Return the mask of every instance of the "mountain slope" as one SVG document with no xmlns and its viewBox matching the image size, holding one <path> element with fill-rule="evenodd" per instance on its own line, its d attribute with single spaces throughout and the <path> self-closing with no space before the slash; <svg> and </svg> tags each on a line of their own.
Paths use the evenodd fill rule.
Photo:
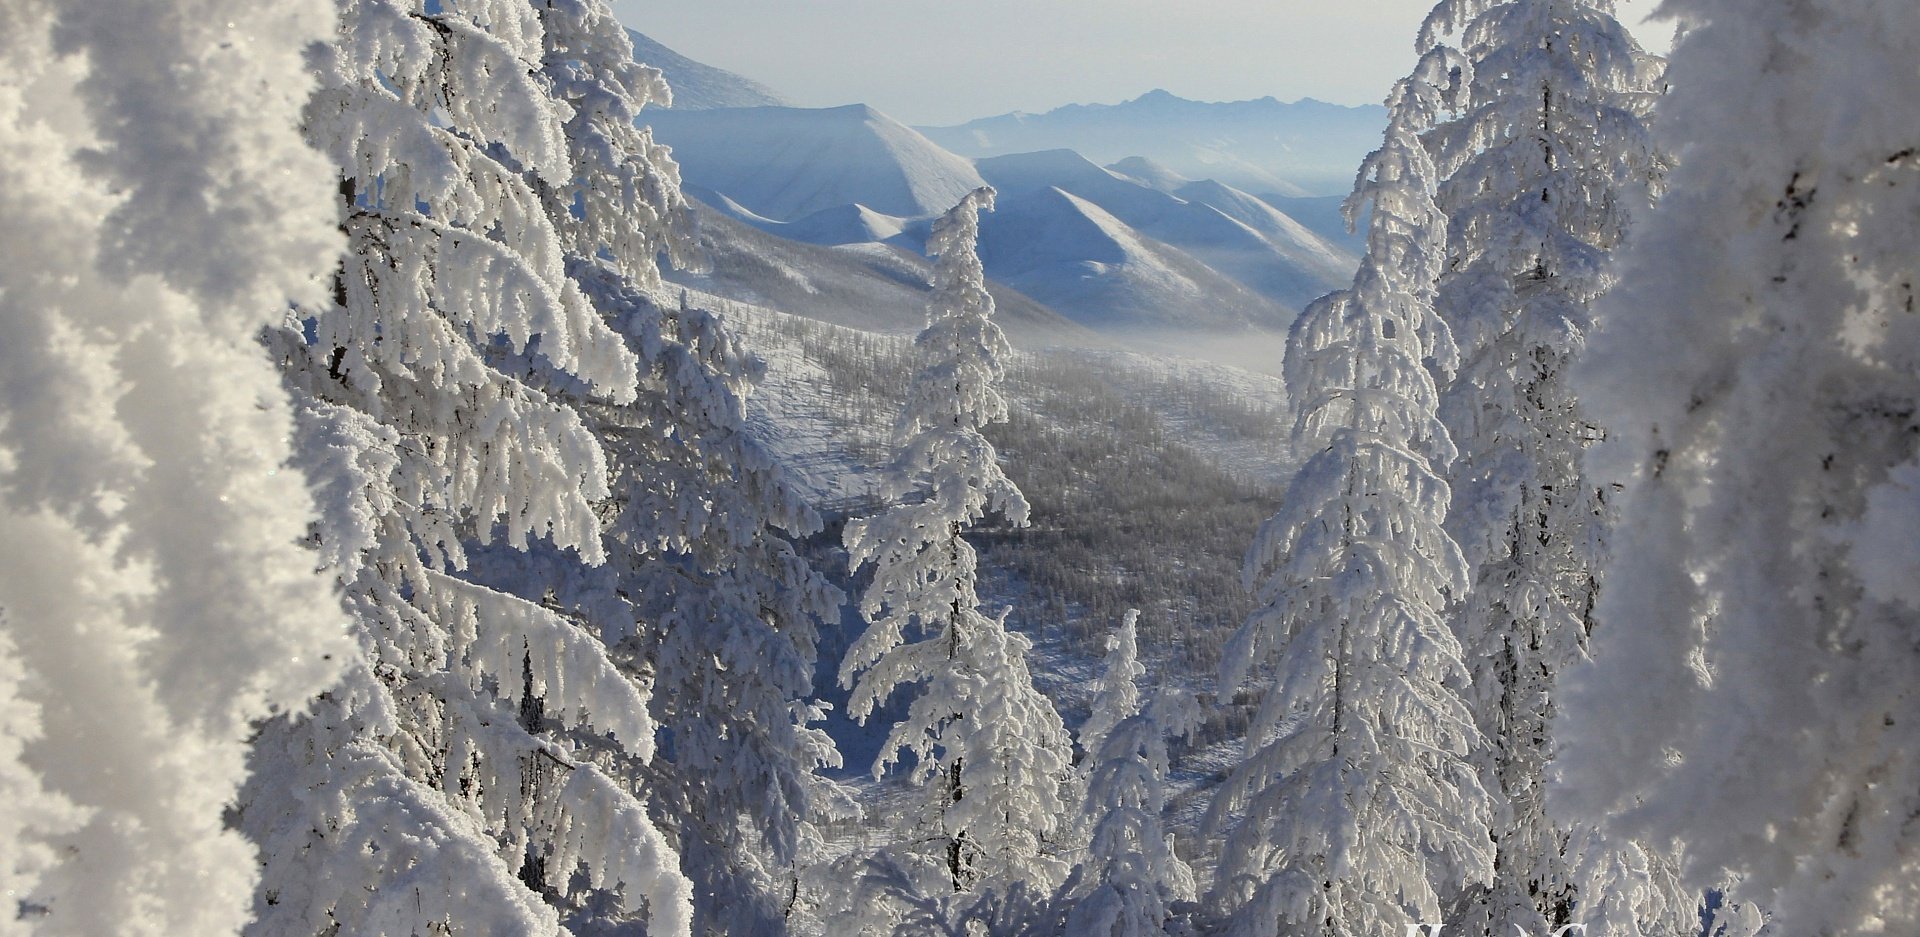
<svg viewBox="0 0 1920 937">
<path fill-rule="evenodd" d="M 1043 114 L 1012 113 L 948 127 L 918 127 L 929 139 L 963 156 L 984 157 L 1059 148 L 1073 149 L 1101 164 L 1140 155 L 1192 179 L 1212 178 L 1245 191 L 1291 195 L 1332 194 L 1345 191 L 1361 158 L 1376 146 L 1385 120 L 1383 107 L 1348 107 L 1307 99 L 1287 104 L 1270 97 L 1250 101 L 1214 103 L 1192 101 L 1158 90 L 1118 105 L 1068 105 Z"/>
<path fill-rule="evenodd" d="M 1004 201 L 1017 202 L 1052 187 L 1090 201 L 1137 231 L 1180 250 L 1273 301 L 1296 309 L 1345 282 L 1358 261 L 1255 197 L 1214 181 L 1182 182 L 1174 192 L 1161 191 L 1093 163 L 1069 149 L 982 159 L 976 163 L 983 177 L 1001 190 Z M 1165 184 L 1177 178 L 1163 172 L 1156 180 Z"/>
<path fill-rule="evenodd" d="M 1335 195 L 1311 197 L 1292 197 L 1262 194 L 1261 199 L 1313 231 L 1326 241 L 1358 254 L 1365 250 L 1365 234 L 1370 206 L 1364 207 L 1359 222 L 1350 229 L 1344 216 L 1342 207 L 1346 199 L 1346 195 Z"/>
<path fill-rule="evenodd" d="M 1230 330 L 1251 327 L 1282 329 L 1292 320 L 1296 310 L 1259 294 L 1177 248 L 1145 236 L 1097 204 L 1054 186 L 1024 197 L 1003 202 L 999 211 L 982 219 L 980 255 L 990 276 L 1019 290 L 1087 326 L 1104 331 L 1183 329 Z"/>
<path fill-rule="evenodd" d="M 788 240 L 695 202 L 699 244 L 711 269 L 703 272 L 667 271 L 668 281 L 712 296 L 844 326 L 879 332 L 914 333 L 923 327 L 931 265 L 914 251 L 881 244 L 828 247 Z M 1062 343 L 1098 347 L 1108 345 L 1100 337 L 1006 285 L 989 284 L 997 306 L 996 318 L 1014 342 L 1022 347 Z"/>
<path fill-rule="evenodd" d="M 757 216 L 780 222 L 792 222 L 823 210 L 858 204 L 881 214 L 910 218 L 931 216 L 945 210 L 983 182 L 969 161 L 944 150 L 918 133 L 864 104 L 822 109 L 759 107 L 696 111 L 649 111 L 646 118 L 658 139 L 672 147 L 686 183 L 719 192 Z"/>
<path fill-rule="evenodd" d="M 1306 303 L 1349 280 L 1356 260 L 1281 212 L 1232 186 L 1158 170 L 1152 187 L 1066 149 L 971 160 L 950 153 L 871 108 L 858 105 L 831 109 L 750 108 L 650 114 L 657 137 L 672 146 L 690 194 L 713 209 L 707 216 L 740 223 L 729 244 L 745 243 L 752 228 L 786 241 L 845 248 L 838 257 L 888 258 L 888 247 L 922 252 L 930 218 L 977 186 L 992 183 L 999 191 L 999 210 L 983 222 L 981 252 L 990 277 L 1095 330 L 1283 330 Z M 828 312 L 832 320 L 874 327 L 858 313 Z"/>
<path fill-rule="evenodd" d="M 635 60 L 662 70 L 672 90 L 673 96 L 672 108 L 679 110 L 696 110 L 720 108 L 788 105 L 788 101 L 766 86 L 731 72 L 692 60 L 639 32 L 629 29 L 628 34 L 633 43 Z"/>
</svg>

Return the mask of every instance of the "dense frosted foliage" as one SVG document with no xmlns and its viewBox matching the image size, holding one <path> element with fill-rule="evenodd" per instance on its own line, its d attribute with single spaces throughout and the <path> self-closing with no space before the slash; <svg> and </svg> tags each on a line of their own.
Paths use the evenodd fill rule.
<svg viewBox="0 0 1920 937">
<path fill-rule="evenodd" d="M 0 322 L 0 660 L 0 934 L 232 935 L 245 920 L 257 872 L 250 846 L 222 820 L 243 776 L 249 722 L 300 705 L 334 678 L 349 649 L 339 608 L 299 547 L 313 504 L 288 461 L 289 405 L 256 338 L 291 301 L 316 297 L 338 248 L 326 164 L 298 138 L 299 107 L 310 87 L 297 46 L 325 36 L 325 13 L 227 0 L 74 3 L 10 0 L 0 7 L 0 229 Z"/>
<path fill-rule="evenodd" d="M 842 664 L 841 681 L 852 686 L 851 714 L 862 721 L 902 687 L 917 689 L 904 718 L 894 726 L 873 769 L 878 776 L 904 751 L 916 759 L 910 776 L 926 790 L 927 803 L 914 839 L 939 842 L 948 879 L 954 891 L 970 890 L 984 875 L 1007 881 L 1045 881 L 1057 871 L 1041 854 L 1042 843 L 1059 825 L 1064 807 L 1060 787 L 1069 768 L 1069 739 L 1051 703 L 1034 689 L 1025 658 L 1031 642 L 980 610 L 976 590 L 977 557 L 962 533 L 993 511 L 1018 526 L 1027 523 L 1027 502 L 1001 469 L 979 427 L 1006 419 L 1006 404 L 997 387 L 1009 346 L 992 317 L 993 305 L 976 252 L 980 209 L 992 207 L 992 189 L 973 191 L 934 224 L 928 245 L 936 261 L 927 325 L 915 342 L 923 360 L 896 428 L 896 503 L 872 517 L 851 521 L 844 534 L 853 567 L 872 566 L 872 579 L 860 603 L 870 626 L 851 646 Z"/>
<path fill-rule="evenodd" d="M 1920 810 L 1915 651 L 1913 472 L 1920 433 L 1920 320 L 1914 316 L 1914 221 L 1920 211 L 1920 80 L 1912 55 L 1920 40 L 1920 8 L 1905 0 L 1677 0 L 1666 7 L 1692 27 L 1675 49 L 1659 132 L 1680 158 L 1668 195 L 1637 231 L 1577 379 L 1589 410 L 1617 415 L 1589 465 L 1597 480 L 1627 485 L 1589 665 L 1569 672 L 1558 766 L 1566 807 L 1629 834 L 1680 834 L 1691 883 L 1706 887 L 1730 870 L 1783 934 L 1907 932 L 1920 917 L 1920 848 L 1910 819 Z"/>
<path fill-rule="evenodd" d="M 1440 889 L 1490 877 L 1490 802 L 1467 756 L 1481 741 L 1456 687 L 1467 675 L 1460 648 L 1442 613 L 1467 584 L 1460 551 L 1442 527 L 1450 491 L 1434 469 L 1454 455 L 1446 430 L 1435 415 L 1437 393 L 1429 362 L 1445 373 L 1454 360 L 1451 339 L 1430 305 L 1445 241 L 1444 220 L 1431 197 L 1436 171 L 1419 137 L 1445 103 L 1454 57 L 1435 49 L 1389 98 L 1390 120 L 1382 147 L 1366 160 L 1348 212 L 1372 203 L 1367 252 L 1351 289 L 1322 298 L 1304 312 L 1289 337 L 1284 373 L 1298 412 L 1295 439 L 1311 456 L 1289 488 L 1283 509 L 1263 526 L 1246 560 L 1246 581 L 1262 603 L 1222 654 L 1221 695 L 1250 684 L 1259 702 L 1242 758 L 1215 797 L 1208 826 L 1228 829 L 1214 887 L 1236 937 L 1274 937 L 1279 934 L 1379 935 L 1439 921 Z"/>
<path fill-rule="evenodd" d="M 574 183 L 558 190 L 557 226 L 569 243 L 569 273 L 640 361 L 639 388 L 632 404 L 579 400 L 609 460 L 612 498 L 605 506 L 614 551 L 612 592 L 635 598 L 634 607 L 604 620 L 642 621 L 644 627 L 607 632 L 635 676 L 653 681 L 652 711 L 664 731 L 648 777 L 652 807 L 695 883 L 695 929 L 738 935 L 785 932 L 796 866 L 818 846 L 810 821 L 850 809 L 844 794 L 814 773 L 840 760 L 829 738 L 809 726 L 821 713 L 809 702 L 817 620 L 836 616 L 843 597 L 798 555 L 786 537 L 816 533 L 821 521 L 793 490 L 783 471 L 746 431 L 744 400 L 762 369 L 711 313 L 663 296 L 657 257 L 686 266 L 696 263 L 677 167 L 635 118 L 643 105 L 665 102 L 667 91 L 657 70 L 631 62 L 630 37 L 599 2 L 545 2 L 546 75 L 576 111 L 564 128 L 575 169 Z"/>
<path fill-rule="evenodd" d="M 1097 761 L 1096 755 L 1115 726 L 1139 712 L 1141 708 L 1138 680 L 1147 670 L 1138 660 L 1137 624 L 1140 614 L 1137 609 L 1129 609 L 1124 615 L 1119 631 L 1107 637 L 1101 676 L 1097 679 L 1088 718 L 1075 736 L 1088 771 Z"/>
<path fill-rule="evenodd" d="M 1148 937 L 1165 933 L 1173 902 L 1191 900 L 1196 892 L 1193 870 L 1177 856 L 1163 822 L 1170 765 L 1167 737 L 1189 731 L 1197 715 L 1190 697 L 1165 690 L 1144 708 L 1140 703 L 1137 680 L 1146 670 L 1137 661 L 1136 631 L 1137 611 L 1129 611 L 1119 632 L 1109 638 L 1109 650 L 1092 714 L 1078 739 L 1088 758 L 1083 816 L 1092 824 L 1087 854 L 1076 875 L 1082 886 L 1069 896 L 1072 902 L 1065 916 L 1063 933 L 1091 937 Z"/>
<path fill-rule="evenodd" d="M 630 631 L 636 615 L 613 588 L 596 504 L 609 498 L 607 458 L 578 404 L 631 405 L 637 397 L 638 358 L 581 289 L 584 258 L 646 278 L 678 195 L 645 136 L 624 125 L 659 86 L 658 74 L 632 65 L 627 40 L 600 3 L 344 1 L 336 45 L 312 53 L 323 86 L 305 112 L 308 137 L 339 163 L 348 251 L 331 304 L 310 306 L 275 343 L 302 404 L 302 462 L 319 483 L 324 517 L 315 537 L 323 567 L 343 584 L 362 646 L 344 686 L 322 698 L 311 718 L 267 727 L 242 817 L 267 854 L 254 934 L 474 932 L 525 935 L 643 919 L 655 935 L 689 932 L 691 888 L 640 798 L 656 736 L 643 683 L 608 654 L 608 632 Z M 577 601 L 586 593 L 617 596 L 595 605 Z"/>
<path fill-rule="evenodd" d="M 697 888 L 698 927 L 736 935 L 784 932 L 798 865 L 818 859 L 813 821 L 852 811 L 847 795 L 815 772 L 841 763 L 831 739 L 811 726 L 824 712 L 810 700 L 818 621 L 836 617 L 844 597 L 800 556 L 786 537 L 816 533 L 821 521 L 794 491 L 783 470 L 746 430 L 744 400 L 760 368 L 711 313 L 685 305 L 666 306 L 603 275 L 590 281 L 589 292 L 639 351 L 643 365 L 640 398 L 635 406 L 594 408 L 597 429 L 606 445 L 616 489 L 609 533 L 627 551 L 621 590 L 642 598 L 636 611 L 648 628 L 624 641 L 654 680 L 653 710 L 664 731 L 651 791 L 664 826 L 674 838 Z"/>
<path fill-rule="evenodd" d="M 1469 563 L 1470 590 L 1450 613 L 1473 673 L 1469 701 L 1487 744 L 1477 753 L 1485 783 L 1498 802 L 1496 880 L 1451 899 L 1447 924 L 1466 934 L 1546 933 L 1587 917 L 1604 896 L 1579 893 L 1573 861 L 1588 861 L 1608 880 L 1651 861 L 1642 847 L 1621 844 L 1632 856 L 1606 857 L 1606 839 L 1586 836 L 1582 850 L 1569 853 L 1568 832 L 1546 815 L 1543 786 L 1558 673 L 1583 655 L 1600 586 L 1607 510 L 1606 491 L 1586 478 L 1579 461 L 1585 447 L 1605 434 L 1568 384 L 1591 325 L 1590 307 L 1614 282 L 1608 261 L 1635 216 L 1643 212 L 1662 169 L 1643 119 L 1655 100 L 1660 69 L 1598 0 L 1445 0 L 1430 14 L 1420 41 L 1426 48 L 1457 41 L 1470 69 L 1460 111 L 1426 136 L 1445 176 L 1436 198 L 1448 218 L 1447 259 L 1435 303 L 1460 348 L 1460 367 L 1442 392 L 1440 412 L 1460 453 L 1447 473 L 1454 492 L 1447 524 Z M 1682 933 L 1697 929 L 1692 903 L 1678 893 L 1666 896 L 1664 916 L 1613 917 L 1609 934 Z M 1643 887 L 1673 880 L 1656 854 Z M 1622 880 L 1608 887 L 1621 894 L 1637 886 Z"/>
</svg>

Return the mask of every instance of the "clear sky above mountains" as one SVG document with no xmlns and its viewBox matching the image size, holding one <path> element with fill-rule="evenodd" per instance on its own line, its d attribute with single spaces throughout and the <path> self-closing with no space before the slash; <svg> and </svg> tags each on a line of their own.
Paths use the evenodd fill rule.
<svg viewBox="0 0 1920 937">
<path fill-rule="evenodd" d="M 1343 104 L 1378 103 L 1413 61 L 1412 38 L 1432 0 L 970 0 L 964 3 L 888 0 L 615 0 L 622 22 L 697 60 L 757 79 L 807 107 L 866 102 L 909 124 L 949 124 L 1015 110 L 1042 111 L 1067 103 L 1118 102 L 1159 87 L 1198 100 L 1238 100 L 1272 95 L 1285 100 L 1306 96 Z M 1641 23 L 1656 0 L 1621 0 L 1621 16 L 1650 48 L 1665 50 L 1672 27 L 1664 22 Z"/>
</svg>

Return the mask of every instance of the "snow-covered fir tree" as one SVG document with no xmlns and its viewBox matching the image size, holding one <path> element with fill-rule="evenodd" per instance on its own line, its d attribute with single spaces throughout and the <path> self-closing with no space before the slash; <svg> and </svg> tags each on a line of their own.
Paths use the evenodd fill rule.
<svg viewBox="0 0 1920 937">
<path fill-rule="evenodd" d="M 786 537 L 812 535 L 822 524 L 773 459 L 747 431 L 744 401 L 763 366 L 735 341 L 715 315 L 668 296 L 655 259 L 663 253 L 685 267 L 697 260 L 675 165 L 637 120 L 641 106 L 668 99 L 658 71 L 633 64 L 628 37 L 600 2 L 542 0 L 547 76 L 576 112 L 565 127 L 576 175 L 554 214 L 569 245 L 571 271 L 595 306 L 641 360 L 639 395 L 630 405 L 579 399 L 607 454 L 613 480 L 607 532 L 616 544 L 614 591 L 636 602 L 623 619 L 644 624 L 609 636 L 635 676 L 652 682 L 651 706 L 663 734 L 646 783 L 651 805 L 695 886 L 695 931 L 740 936 L 783 933 L 796 901 L 796 867 L 819 847 L 811 820 L 853 810 L 849 798 L 815 771 L 841 762 L 829 737 L 808 725 L 822 714 L 807 698 L 815 666 L 816 621 L 837 616 L 844 597 L 800 557 Z"/>
<path fill-rule="evenodd" d="M 1192 869 L 1176 855 L 1162 819 L 1167 797 L 1166 781 L 1170 768 L 1167 740 L 1170 734 L 1186 734 L 1197 720 L 1190 696 L 1164 691 L 1143 708 L 1136 680 L 1146 672 L 1137 660 L 1136 624 L 1139 613 L 1130 609 L 1119 632 L 1108 639 L 1109 650 L 1092 712 L 1078 739 L 1086 755 L 1087 786 L 1082 817 L 1092 824 L 1086 856 L 1077 873 L 1084 890 L 1076 890 L 1064 919 L 1064 933 L 1089 937 L 1148 937 L 1165 934 L 1173 901 L 1191 900 L 1196 892 Z"/>
<path fill-rule="evenodd" d="M 993 207 L 993 189 L 982 188 L 969 194 L 934 224 L 928 246 L 936 264 L 927 325 L 915 341 L 923 361 L 896 427 L 896 503 L 874 516 L 850 521 L 844 534 L 853 567 L 872 566 L 872 580 L 860 603 L 870 627 L 847 650 L 840 679 L 852 687 L 851 714 L 861 721 L 903 687 L 917 690 L 904 718 L 894 726 L 873 769 L 878 776 L 905 751 L 916 758 L 910 777 L 926 791 L 926 803 L 914 839 L 932 841 L 953 891 L 971 890 L 984 875 L 1003 881 L 1047 882 L 1059 871 L 1041 849 L 1063 820 L 1062 789 L 1070 764 L 1070 741 L 1052 704 L 1034 688 L 1025 659 L 1031 641 L 1005 628 L 1005 617 L 983 614 L 976 592 L 977 557 L 964 532 L 992 512 L 1019 526 L 1027 522 L 1028 504 L 1004 473 L 980 427 L 1007 419 L 1007 405 L 998 388 L 1009 347 L 997 324 L 976 249 L 980 210 Z"/>
<path fill-rule="evenodd" d="M 1246 580 L 1261 604 L 1222 652 L 1222 698 L 1250 683 L 1258 701 L 1243 756 L 1220 789 L 1208 815 L 1209 829 L 1228 828 L 1213 893 L 1234 936 L 1403 934 L 1413 925 L 1439 923 L 1440 891 L 1491 875 L 1490 802 L 1468 756 L 1481 741 L 1458 689 L 1467 669 L 1443 611 L 1467 584 L 1460 551 L 1442 527 L 1450 491 L 1437 472 L 1455 452 L 1436 414 L 1437 392 L 1429 361 L 1444 374 L 1454 358 L 1448 330 L 1432 311 L 1432 285 L 1444 258 L 1444 219 L 1432 199 L 1436 170 L 1419 136 L 1444 106 L 1456 60 L 1436 48 L 1392 92 L 1384 144 L 1365 160 L 1348 213 L 1372 203 L 1367 250 L 1352 288 L 1323 297 L 1304 312 L 1290 333 L 1284 373 L 1297 409 L 1296 442 L 1310 457 L 1288 489 L 1283 509 L 1263 526 L 1245 562 Z"/>
<path fill-rule="evenodd" d="M 348 0 L 341 5 L 337 43 L 312 53 L 322 86 L 305 112 L 308 138 L 337 161 L 348 251 L 330 304 L 311 305 L 274 343 L 300 402 L 302 460 L 321 488 L 324 516 L 314 538 L 322 566 L 343 585 L 361 645 L 343 685 L 321 698 L 310 718 L 267 727 L 243 803 L 241 827 L 262 845 L 266 870 L 252 934 L 468 932 L 543 934 L 644 920 L 650 934 L 686 934 L 690 926 L 690 887 L 638 794 L 655 745 L 645 686 L 608 655 L 606 638 L 632 630 L 631 609 L 571 603 L 572 581 L 611 575 L 596 504 L 609 498 L 607 462 L 576 401 L 627 406 L 636 399 L 637 359 L 577 283 L 582 258 L 644 276 L 662 236 L 635 208 L 671 206 L 640 183 L 661 177 L 653 153 L 610 125 L 632 113 L 660 79 L 621 60 L 622 37 L 599 2 Z M 515 576 L 519 552 L 540 577 Z"/>
<path fill-rule="evenodd" d="M 1569 832 L 1545 813 L 1543 782 L 1559 673 L 1583 655 L 1598 592 L 1607 510 L 1605 491 L 1588 479 L 1579 462 L 1586 446 L 1604 434 L 1570 388 L 1570 372 L 1591 327 L 1591 306 L 1614 282 L 1609 260 L 1635 215 L 1643 212 L 1663 170 L 1644 121 L 1657 94 L 1661 67 L 1613 16 L 1608 0 L 1443 0 L 1422 27 L 1422 48 L 1456 40 L 1471 70 L 1460 113 L 1426 135 L 1443 176 L 1436 200 L 1448 218 L 1447 258 L 1435 305 L 1460 347 L 1460 366 L 1442 392 L 1440 412 L 1460 453 L 1447 473 L 1454 493 L 1446 524 L 1467 558 L 1471 586 L 1451 614 L 1473 674 L 1469 700 L 1486 743 L 1478 755 L 1487 788 L 1497 799 L 1495 879 L 1464 890 L 1448 903 L 1446 926 L 1472 936 L 1545 933 L 1586 918 L 1589 897 L 1576 891 L 1575 858 L 1595 865 L 1594 872 L 1649 867 L 1647 887 L 1675 880 L 1661 871 L 1665 858 L 1633 843 L 1618 844 L 1638 859 L 1605 856 L 1606 839 L 1586 835 L 1579 853 L 1568 852 Z M 1693 902 L 1675 892 L 1662 905 L 1666 914 L 1613 922 L 1619 934 L 1682 934 L 1697 929 Z"/>
<path fill-rule="evenodd" d="M 1657 122 L 1661 143 L 1679 157 L 1667 195 L 1629 239 L 1617 288 L 1603 302 L 1574 386 L 1590 412 L 1609 414 L 1608 436 L 1588 461 L 1595 481 L 1625 484 L 1589 663 L 1564 675 L 1556 805 L 1629 836 L 1680 835 L 1689 885 L 1706 889 L 1731 872 L 1741 895 L 1767 909 L 1781 935 L 1911 932 L 1920 918 L 1920 742 L 1920 702 L 1912 691 L 1920 665 L 1920 551 L 1913 536 L 1920 509 L 1920 317 L 1914 315 L 1920 260 L 1913 247 L 1920 202 L 1920 78 L 1912 57 L 1920 38 L 1920 8 L 1904 0 L 1676 0 L 1664 7 L 1690 28 L 1671 54 L 1671 91 Z"/>
<path fill-rule="evenodd" d="M 292 408 L 257 337 L 293 302 L 320 297 L 339 250 L 329 166 L 300 139 L 296 122 L 311 85 L 300 50 L 329 34 L 325 10 L 231 0 L 189 2 L 18 0 L 0 8 L 0 356 L 0 902 L 0 934 L 42 937 L 235 935 L 247 918 L 258 873 L 252 849 L 223 816 L 245 776 L 246 741 L 254 721 L 295 708 L 334 680 L 351 649 L 338 605 L 298 544 L 314 508 L 301 478 L 286 467 Z"/>
<path fill-rule="evenodd" d="M 815 658 L 816 622 L 838 611 L 841 597 L 783 537 L 818 530 L 819 518 L 799 497 L 771 456 L 745 430 L 744 400 L 760 368 L 711 313 L 601 280 L 589 289 L 642 354 L 643 375 L 638 405 L 594 408 L 596 427 L 606 445 L 617 486 L 609 534 L 629 552 L 619 589 L 637 598 L 643 628 L 622 641 L 635 673 L 647 675 L 655 687 L 652 705 L 665 739 L 653 763 L 650 791 L 658 816 L 682 853 L 683 867 L 696 883 L 697 927 L 727 934 L 782 933 L 796 897 L 795 865 L 811 860 L 819 842 L 811 821 L 855 810 L 845 793 L 815 772 L 841 762 L 831 739 L 808 725 L 824 713 L 807 700 Z"/>
<path fill-rule="evenodd" d="M 1094 757 L 1100 750 L 1108 733 L 1118 724 L 1138 713 L 1141 708 L 1138 680 L 1147 671 L 1138 658 L 1137 625 L 1140 611 L 1130 608 L 1124 615 L 1120 628 L 1106 639 L 1107 650 L 1103 660 L 1101 676 L 1096 680 L 1088 717 L 1076 735 L 1084 769 L 1089 770 L 1098 761 Z"/>
</svg>

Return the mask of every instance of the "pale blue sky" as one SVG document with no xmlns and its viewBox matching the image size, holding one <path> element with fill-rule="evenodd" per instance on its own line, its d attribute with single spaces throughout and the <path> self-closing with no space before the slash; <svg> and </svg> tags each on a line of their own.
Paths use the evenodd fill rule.
<svg viewBox="0 0 1920 937">
<path fill-rule="evenodd" d="M 690 57 L 755 78 L 807 107 L 866 102 L 908 123 L 945 124 L 1016 110 L 1041 111 L 1072 102 L 1117 102 L 1159 87 L 1200 100 L 1237 100 L 1271 95 L 1288 101 L 1305 95 L 1344 104 L 1377 103 L 1412 63 L 1412 36 L 1433 0 L 833 0 L 614 0 L 623 22 Z M 1663 23 L 1640 24 L 1656 0 L 1621 0 L 1621 16 L 1650 48 L 1665 49 L 1671 27 Z"/>
</svg>

